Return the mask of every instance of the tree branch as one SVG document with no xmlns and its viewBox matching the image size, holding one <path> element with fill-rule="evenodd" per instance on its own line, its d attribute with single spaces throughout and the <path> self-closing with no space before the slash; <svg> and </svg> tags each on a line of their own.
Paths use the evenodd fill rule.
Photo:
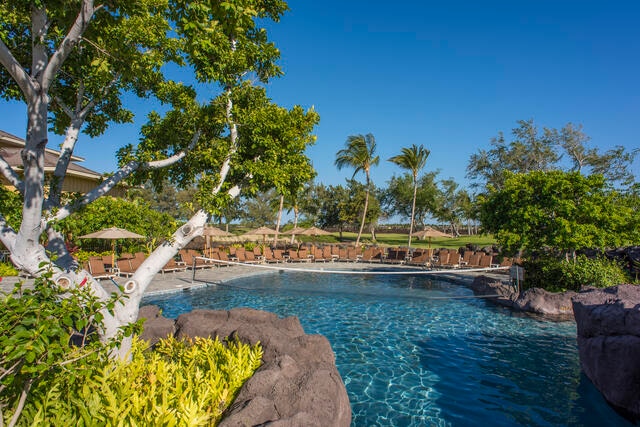
<svg viewBox="0 0 640 427">
<path fill-rule="evenodd" d="M 0 38 L 0 63 L 3 65 L 20 88 L 26 99 L 30 99 L 33 95 L 35 91 L 31 77 L 16 59 L 4 42 Z"/>
<path fill-rule="evenodd" d="M 201 134 L 201 131 L 197 131 L 186 149 L 166 159 L 142 163 L 135 161 L 131 161 L 106 180 L 85 195 L 80 199 L 68 204 L 60 209 L 55 216 L 50 219 L 59 221 L 65 218 L 82 207 L 87 205 L 108 192 L 123 180 L 139 169 L 157 169 L 169 166 L 184 158 L 189 151 L 195 146 Z"/>
<path fill-rule="evenodd" d="M 4 245 L 7 249 L 11 249 L 13 247 L 17 237 L 17 233 L 13 229 L 6 221 L 5 217 L 0 213 L 0 240 Z"/>
<path fill-rule="evenodd" d="M 29 379 L 25 381 L 20 397 L 19 401 L 14 414 L 7 427 L 12 427 L 16 425 L 18 421 L 23 409 L 29 392 L 33 382 L 33 378 L 29 378 Z"/>
<path fill-rule="evenodd" d="M 70 53 L 90 24 L 92 16 L 95 11 L 92 0 L 84 0 L 81 5 L 81 9 L 73 25 L 59 47 L 53 55 L 44 71 L 42 82 L 42 89 L 47 92 L 53 80 L 64 62 Z"/>
<path fill-rule="evenodd" d="M 3 175 L 9 182 L 12 186 L 13 185 L 22 195 L 24 191 L 24 184 L 23 182 L 14 170 L 0 154 L 0 171 Z"/>
</svg>

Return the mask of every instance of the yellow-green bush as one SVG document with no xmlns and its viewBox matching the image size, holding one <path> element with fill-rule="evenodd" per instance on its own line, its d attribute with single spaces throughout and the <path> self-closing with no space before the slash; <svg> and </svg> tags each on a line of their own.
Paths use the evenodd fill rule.
<svg viewBox="0 0 640 427">
<path fill-rule="evenodd" d="M 176 426 L 216 425 L 223 412 L 233 400 L 242 385 L 261 364 L 262 350 L 259 345 L 250 346 L 234 340 L 223 343 L 219 340 L 200 338 L 192 340 L 178 340 L 170 337 L 159 342 L 154 351 L 145 351 L 146 343 L 135 340 L 131 362 L 110 362 L 96 367 L 94 375 L 82 379 L 62 374 L 35 395 L 40 397 L 26 408 L 23 420 L 29 425 L 45 425 Z"/>
<path fill-rule="evenodd" d="M 16 276 L 18 275 L 18 271 L 11 263 L 1 262 L 0 263 L 0 277 Z"/>
</svg>

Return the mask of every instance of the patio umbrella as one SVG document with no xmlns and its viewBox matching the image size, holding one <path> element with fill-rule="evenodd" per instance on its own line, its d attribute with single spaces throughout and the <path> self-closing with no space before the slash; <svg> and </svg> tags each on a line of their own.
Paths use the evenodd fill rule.
<svg viewBox="0 0 640 427">
<path fill-rule="evenodd" d="M 125 229 L 115 227 L 111 227 L 95 232 L 84 235 L 78 237 L 83 238 L 88 238 L 105 239 L 112 240 L 112 266 L 115 266 L 115 240 L 119 239 L 132 238 L 145 238 L 145 236 L 129 231 Z"/>
<path fill-rule="evenodd" d="M 314 226 L 313 226 L 309 228 L 300 233 L 302 235 L 311 236 L 316 237 L 320 235 L 330 235 L 331 233 Z"/>
<path fill-rule="evenodd" d="M 330 235 L 331 233 L 317 227 L 314 226 L 307 229 L 306 229 L 301 233 L 300 234 L 313 236 L 324 235 Z"/>
<path fill-rule="evenodd" d="M 266 242 L 266 236 L 269 235 L 273 235 L 277 234 L 276 230 L 266 227 L 263 226 L 256 229 L 252 230 L 251 230 L 243 234 L 243 236 L 250 237 L 248 236 L 253 236 L 262 235 L 265 242 Z"/>
<path fill-rule="evenodd" d="M 206 226 L 203 230 L 203 234 L 202 234 L 205 238 L 205 249 L 208 249 L 211 243 L 212 237 L 222 237 L 233 236 L 233 234 L 229 232 L 220 229 L 212 226 Z"/>
<path fill-rule="evenodd" d="M 290 244 L 294 244 L 295 240 L 295 236 L 299 234 L 305 230 L 304 228 L 298 227 L 294 227 L 294 228 L 285 232 L 284 232 L 280 234 L 287 235 L 291 235 L 291 239 Z"/>
<path fill-rule="evenodd" d="M 448 234 L 444 233 L 431 227 L 427 227 L 423 230 L 419 231 L 412 234 L 414 237 L 423 238 L 421 239 L 428 238 L 429 246 L 429 250 L 431 247 L 431 241 L 432 237 L 443 237 L 450 238 L 452 237 Z"/>
<path fill-rule="evenodd" d="M 295 235 L 300 234 L 304 231 L 307 229 L 305 229 L 300 227 L 296 227 L 292 229 L 285 232 L 280 233 L 282 234 L 289 235 Z"/>
</svg>

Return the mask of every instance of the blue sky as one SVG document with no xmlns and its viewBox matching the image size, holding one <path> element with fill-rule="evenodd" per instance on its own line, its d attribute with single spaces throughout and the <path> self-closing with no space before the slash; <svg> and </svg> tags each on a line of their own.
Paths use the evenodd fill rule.
<svg viewBox="0 0 640 427">
<path fill-rule="evenodd" d="M 452 177 L 465 186 L 465 171 L 470 155 L 489 146 L 489 140 L 503 130 L 507 135 L 520 119 L 534 119 L 538 126 L 560 128 L 569 122 L 583 125 L 592 145 L 604 150 L 620 144 L 630 149 L 640 147 L 636 126 L 640 117 L 640 3 L 631 1 L 455 1 L 447 2 L 407 1 L 392 3 L 385 1 L 315 1 L 291 0 L 290 10 L 277 25 L 270 25 L 270 36 L 280 49 L 285 76 L 269 84 L 268 93 L 279 105 L 313 107 L 320 113 L 321 123 L 316 129 L 317 143 L 307 151 L 322 183 L 340 184 L 353 173 L 349 170 L 338 171 L 334 165 L 335 155 L 349 135 L 372 133 L 377 141 L 381 164 L 372 170 L 373 181 L 380 186 L 400 170 L 386 159 L 399 153 L 401 147 L 420 143 L 432 151 L 425 170 L 439 169 L 441 180 Z M 115 149 L 136 139 L 145 114 L 152 105 L 147 102 L 136 102 L 133 108 L 139 115 L 135 124 L 111 128 L 105 136 L 91 140 L 83 136 L 76 153 L 86 158 L 85 166 L 105 173 L 116 169 Z M 24 108 L 17 104 L 3 104 L 0 129 L 23 137 L 25 126 Z M 640 178 L 640 160 L 633 170 Z"/>
</svg>

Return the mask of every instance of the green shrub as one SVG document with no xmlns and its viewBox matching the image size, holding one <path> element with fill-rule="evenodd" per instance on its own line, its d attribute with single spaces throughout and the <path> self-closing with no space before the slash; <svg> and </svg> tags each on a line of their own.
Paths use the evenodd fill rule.
<svg viewBox="0 0 640 427">
<path fill-rule="evenodd" d="M 34 424 L 25 414 L 29 405 L 37 404 L 44 391 L 54 387 L 58 378 L 67 378 L 71 382 L 93 374 L 93 367 L 107 362 L 109 351 L 119 342 L 115 340 L 108 345 L 101 343 L 97 336 L 97 331 L 101 326 L 101 310 L 110 308 L 117 300 L 115 294 L 110 301 L 100 301 L 87 291 L 87 287 L 63 291 L 50 280 L 51 271 L 34 281 L 33 289 L 23 289 L 20 282 L 10 294 L 1 294 L 0 307 L 0 373 L 0 417 L 9 425 L 12 419 L 19 421 L 20 425 L 30 425 Z"/>
<path fill-rule="evenodd" d="M 19 272 L 18 271 L 13 265 L 13 264 L 5 262 L 0 262 L 0 277 L 15 276 L 17 276 Z"/>
<path fill-rule="evenodd" d="M 226 345 L 218 340 L 199 338 L 192 340 L 180 340 L 170 337 L 159 342 L 154 351 L 145 351 L 147 343 L 134 339 L 131 362 L 110 362 L 94 366 L 94 374 L 79 381 L 68 376 L 58 376 L 25 411 L 25 419 L 32 424 L 65 425 L 170 425 L 181 426 L 216 425 L 224 411 L 233 401 L 241 386 L 261 364 L 262 350 L 259 345 L 251 346 L 235 341 L 227 341 Z"/>
<path fill-rule="evenodd" d="M 111 252 L 107 251 L 100 252 L 92 251 L 78 250 L 74 255 L 80 264 L 87 261 L 92 256 L 111 256 L 112 254 Z"/>
<path fill-rule="evenodd" d="M 575 262 L 563 262 L 563 275 L 568 288 L 578 290 L 583 286 L 607 287 L 625 283 L 630 283 L 630 277 L 620 264 L 615 261 L 611 261 L 605 258 L 590 259 L 580 255 Z"/>
<path fill-rule="evenodd" d="M 543 257 L 523 262 L 525 274 L 524 288 L 531 288 L 536 287 L 556 292 L 557 291 L 571 290 L 578 291 L 584 286 L 607 287 L 630 282 L 630 277 L 616 261 L 610 261 L 605 258 L 599 258 L 591 259 L 584 256 L 578 256 L 575 261 L 568 261 L 552 257 Z"/>
</svg>

